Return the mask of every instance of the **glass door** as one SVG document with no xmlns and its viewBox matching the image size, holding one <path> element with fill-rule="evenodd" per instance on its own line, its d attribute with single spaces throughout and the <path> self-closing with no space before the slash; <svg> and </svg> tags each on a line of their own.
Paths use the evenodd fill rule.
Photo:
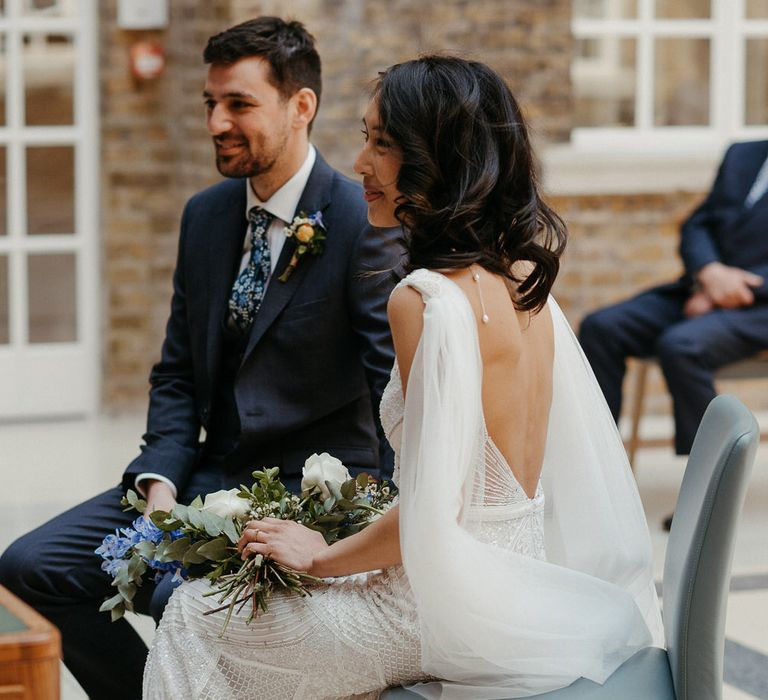
<svg viewBox="0 0 768 700">
<path fill-rule="evenodd" d="M 98 163 L 97 17 L 96 0 L 0 0 L 0 420 L 84 414 L 94 411 L 98 404 L 99 376 L 97 281 L 98 277 Z"/>
</svg>

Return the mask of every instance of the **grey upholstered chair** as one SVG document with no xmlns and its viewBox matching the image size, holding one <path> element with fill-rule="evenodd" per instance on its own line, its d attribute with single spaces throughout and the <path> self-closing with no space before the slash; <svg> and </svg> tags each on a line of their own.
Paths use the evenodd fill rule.
<svg viewBox="0 0 768 700">
<path fill-rule="evenodd" d="M 643 649 L 623 664 L 602 686 L 582 678 L 563 689 L 535 696 L 536 700 L 722 700 L 725 613 L 737 520 L 743 503 L 759 437 L 759 430 L 753 415 L 733 396 L 718 396 L 708 407 L 696 436 L 681 487 L 666 554 L 663 583 L 663 614 L 667 650 L 652 648 Z M 402 688 L 392 688 L 382 694 L 382 700 L 413 700 L 417 695 Z"/>
</svg>

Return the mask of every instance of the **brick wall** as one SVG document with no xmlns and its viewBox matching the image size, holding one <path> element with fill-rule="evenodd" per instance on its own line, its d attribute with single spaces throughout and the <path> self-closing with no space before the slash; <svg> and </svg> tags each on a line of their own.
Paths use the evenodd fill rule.
<svg viewBox="0 0 768 700">
<path fill-rule="evenodd" d="M 175 0 L 171 5 L 171 20 L 168 30 L 147 32 L 127 31 L 116 28 L 116 0 L 100 2 L 102 211 L 104 315 L 103 344 L 103 395 L 105 407 L 113 410 L 145 403 L 149 367 L 158 357 L 167 315 L 181 210 L 188 195 L 218 179 L 211 156 L 212 150 L 205 131 L 201 95 L 204 77 L 201 52 L 207 37 L 229 24 L 229 3 L 219 0 L 202 3 L 191 0 Z M 141 38 L 161 42 L 166 52 L 167 69 L 159 79 L 138 84 L 129 76 L 128 47 Z"/>
<path fill-rule="evenodd" d="M 567 223 L 569 231 L 569 243 L 554 292 L 575 330 L 585 314 L 599 307 L 622 300 L 648 287 L 676 279 L 682 273 L 682 264 L 678 255 L 679 225 L 702 200 L 706 193 L 673 192 L 662 194 L 554 197 L 549 201 Z M 735 393 L 754 410 L 768 410 L 768 381 L 721 381 L 718 391 Z M 648 376 L 646 410 L 647 414 L 671 414 L 671 404 L 661 372 L 655 369 Z M 624 406 L 628 409 L 634 397 L 631 365 L 625 384 Z"/>
<path fill-rule="evenodd" d="M 173 0 L 169 28 L 156 32 L 126 32 L 115 27 L 115 0 L 101 2 L 102 163 L 104 318 L 104 405 L 111 410 L 145 405 L 148 370 L 158 356 L 167 313 L 181 208 L 191 194 L 217 179 L 200 96 L 206 72 L 200 55 L 209 35 L 261 13 L 300 18 L 316 36 L 324 70 L 324 94 L 312 139 L 332 164 L 349 174 L 360 143 L 360 119 L 367 101 L 366 87 L 380 69 L 429 50 L 454 51 L 489 62 L 505 76 L 525 108 L 538 144 L 567 141 L 572 119 L 570 63 L 573 46 L 570 30 L 570 0 L 444 0 L 438 4 L 409 0 L 208 0 Z M 587 311 L 625 297 L 643 287 L 676 277 L 681 267 L 676 253 L 678 225 L 702 195 L 670 193 L 650 195 L 557 197 L 551 201 L 569 225 L 572 237 L 555 291 L 575 327 Z M 167 69 L 159 80 L 137 85 L 128 75 L 127 48 L 138 38 L 156 38 L 166 49 Z M 660 379 L 649 404 L 657 412 L 669 408 Z"/>
<path fill-rule="evenodd" d="M 382 68 L 422 52 L 452 49 L 488 62 L 504 74 L 525 105 L 539 137 L 558 141 L 567 138 L 570 115 L 570 2 L 566 0 L 450 0 L 428 4 L 413 0 L 290 0 L 257 2 L 241 0 L 173 0 L 169 28 L 155 32 L 126 32 L 115 27 L 115 0 L 101 2 L 102 179 L 105 313 L 104 324 L 104 404 L 112 409 L 141 405 L 146 399 L 148 370 L 158 356 L 167 314 L 180 213 L 187 196 L 217 179 L 200 99 L 205 72 L 200 55 L 208 36 L 232 24 L 260 14 L 277 14 L 301 19 L 316 36 L 324 70 L 324 95 L 312 138 L 329 161 L 350 175 L 360 141 L 360 119 L 366 106 L 366 86 Z M 137 85 L 128 75 L 127 46 L 140 37 L 158 40 L 166 49 L 167 69 L 158 80 Z"/>
</svg>

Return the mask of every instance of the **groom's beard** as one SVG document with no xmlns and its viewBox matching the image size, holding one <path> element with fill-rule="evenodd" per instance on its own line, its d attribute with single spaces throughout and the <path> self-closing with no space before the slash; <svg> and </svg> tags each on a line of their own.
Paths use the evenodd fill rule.
<svg viewBox="0 0 768 700">
<path fill-rule="evenodd" d="M 283 134 L 277 144 L 268 144 L 265 139 L 259 139 L 259 143 L 252 145 L 247 141 L 243 141 L 239 152 L 227 156 L 220 153 L 220 144 L 217 137 L 212 138 L 216 152 L 216 167 L 222 176 L 232 178 L 241 178 L 259 176 L 271 171 L 285 151 L 288 138 L 288 134 Z"/>
</svg>

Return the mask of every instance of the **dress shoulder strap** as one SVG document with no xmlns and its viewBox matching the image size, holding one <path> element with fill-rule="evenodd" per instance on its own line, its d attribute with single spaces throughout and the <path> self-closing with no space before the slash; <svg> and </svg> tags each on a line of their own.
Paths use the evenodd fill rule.
<svg viewBox="0 0 768 700">
<path fill-rule="evenodd" d="M 425 303 L 431 298 L 440 296 L 442 292 L 445 278 L 441 274 L 428 269 L 421 268 L 415 270 L 410 273 L 398 283 L 397 287 L 404 286 L 410 286 L 420 292 Z"/>
</svg>

